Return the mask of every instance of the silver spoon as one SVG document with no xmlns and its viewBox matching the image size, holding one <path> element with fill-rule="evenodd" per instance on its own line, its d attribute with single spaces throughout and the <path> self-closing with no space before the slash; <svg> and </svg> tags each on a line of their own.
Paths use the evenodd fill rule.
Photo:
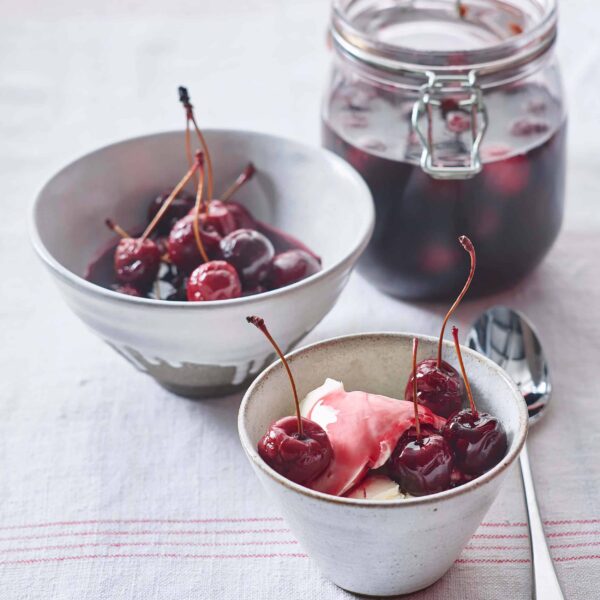
<svg viewBox="0 0 600 600">
<path fill-rule="evenodd" d="M 496 306 L 483 313 L 474 323 L 469 333 L 467 341 L 468 346 L 489 358 L 502 367 L 514 381 L 522 393 L 528 406 L 530 426 L 540 420 L 550 400 L 552 388 L 546 360 L 538 337 L 532 326 L 522 314 L 503 306 Z M 547 544 L 539 511 L 526 445 L 525 443 L 520 455 L 520 466 L 527 508 L 533 571 L 533 587 L 532 598 L 542 600 L 565 600 L 561 589 Z"/>
</svg>

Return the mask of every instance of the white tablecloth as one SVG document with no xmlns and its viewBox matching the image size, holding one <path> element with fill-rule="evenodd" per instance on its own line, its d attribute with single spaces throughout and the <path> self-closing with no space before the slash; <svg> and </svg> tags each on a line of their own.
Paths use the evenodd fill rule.
<svg viewBox="0 0 600 600">
<path fill-rule="evenodd" d="M 351 598 L 321 577 L 259 488 L 237 442 L 236 421 L 239 396 L 204 402 L 185 401 L 162 390 L 89 333 L 65 306 L 30 249 L 27 237 L 27 211 L 37 189 L 60 166 L 86 151 L 124 137 L 182 126 L 174 92 L 180 83 L 190 86 L 203 125 L 258 129 L 318 143 L 320 93 L 329 65 L 323 41 L 329 8 L 325 0 L 307 0 L 297 3 L 269 0 L 138 2 L 23 2 L 9 5 L 7 0 L 0 4 L 0 174 L 2 180 L 0 343 L 0 600 L 41 599 L 285 599 Z M 600 449 L 600 285 L 597 258 L 600 253 L 599 169 L 600 127 L 598 22 L 600 7 L 594 0 L 571 0 L 563 4 L 560 52 L 572 109 L 567 216 L 564 231 L 548 259 L 529 281 L 509 294 L 464 305 L 456 319 L 465 328 L 479 310 L 495 302 L 505 302 L 528 313 L 538 325 L 550 357 L 555 385 L 554 403 L 546 419 L 532 432 L 530 451 L 551 549 L 568 599 L 597 598 L 600 587 L 600 525 L 598 453 Z M 530 584 L 530 565 L 520 484 L 515 471 L 479 531 L 452 570 L 434 586 L 414 597 L 432 599 L 527 598 Z M 410 330 L 437 333 L 442 307 L 406 304 L 383 296 L 355 274 L 338 305 L 310 336 L 308 342 L 343 333 L 371 330 Z"/>
</svg>

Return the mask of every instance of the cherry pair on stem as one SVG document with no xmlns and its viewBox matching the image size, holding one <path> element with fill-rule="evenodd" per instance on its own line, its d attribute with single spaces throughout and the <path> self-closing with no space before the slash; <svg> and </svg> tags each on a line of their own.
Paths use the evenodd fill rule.
<svg viewBox="0 0 600 600">
<path fill-rule="evenodd" d="M 149 238 L 154 229 L 173 201 L 177 197 L 194 174 L 201 167 L 202 157 L 201 153 L 197 153 L 195 162 L 182 179 L 175 187 L 156 214 L 143 233 L 139 238 L 129 236 L 129 234 L 110 220 L 106 221 L 106 225 L 122 237 L 117 246 L 115 252 L 114 266 L 117 279 L 123 284 L 138 290 L 148 289 L 156 279 L 161 264 L 161 253 L 156 242 Z"/>
<path fill-rule="evenodd" d="M 458 335 L 458 329 L 454 326 L 452 331 L 457 357 L 465 384 L 470 407 L 456 412 L 447 420 L 441 432 L 420 426 L 417 398 L 417 362 L 418 340 L 413 339 L 413 374 L 412 381 L 415 425 L 402 436 L 392 454 L 388 463 L 388 473 L 400 486 L 403 491 L 414 496 L 421 496 L 441 492 L 457 484 L 461 484 L 484 473 L 496 465 L 507 452 L 507 438 L 504 428 L 498 419 L 487 413 L 480 413 L 476 408 L 470 384 L 463 361 Z"/>
</svg>

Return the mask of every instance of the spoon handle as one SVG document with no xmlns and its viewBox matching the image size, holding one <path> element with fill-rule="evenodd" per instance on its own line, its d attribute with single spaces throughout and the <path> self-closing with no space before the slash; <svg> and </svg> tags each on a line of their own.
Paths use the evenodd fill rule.
<svg viewBox="0 0 600 600">
<path fill-rule="evenodd" d="M 564 600 L 564 598 L 547 544 L 537 501 L 526 444 L 525 443 L 520 455 L 521 476 L 525 493 L 526 506 L 528 514 L 528 522 L 533 570 L 533 586 L 532 599 L 537 600 Z"/>
</svg>

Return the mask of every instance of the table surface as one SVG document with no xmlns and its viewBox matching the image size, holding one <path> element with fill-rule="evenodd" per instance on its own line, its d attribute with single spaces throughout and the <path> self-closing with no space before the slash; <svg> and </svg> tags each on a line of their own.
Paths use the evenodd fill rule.
<svg viewBox="0 0 600 600">
<path fill-rule="evenodd" d="M 54 2 L 0 0 L 0 174 L 4 198 L 0 234 L 3 278 L 0 325 L 0 600 L 47 598 L 110 599 L 351 598 L 321 577 L 258 487 L 238 445 L 235 428 L 239 396 L 197 403 L 174 397 L 137 372 L 86 329 L 67 308 L 31 250 L 28 240 L 28 210 L 38 188 L 61 166 L 85 152 L 122 138 L 181 126 L 181 115 L 174 105 L 175 87 L 186 83 L 194 93 L 203 125 L 260 129 L 318 145 L 320 96 L 330 64 L 324 42 L 328 11 L 327 1 L 235 0 L 226 4 L 217 0 Z M 596 257 L 600 251 L 600 113 L 599 6 L 596 0 L 573 0 L 563 3 L 559 48 L 571 110 L 567 207 L 564 231 L 547 260 L 527 282 L 508 294 L 463 305 L 455 320 L 465 327 L 479 310 L 499 301 L 527 311 L 539 327 L 551 361 L 555 384 L 555 400 L 546 420 L 531 434 L 530 452 L 552 552 L 568 598 L 595 598 L 600 585 L 599 428 L 600 290 Z M 531 569 L 519 479 L 515 470 L 478 533 L 449 574 L 417 598 L 527 598 Z M 338 305 L 311 334 L 308 341 L 364 330 L 414 330 L 434 334 L 439 327 L 440 306 L 406 304 L 383 296 L 354 274 Z"/>
</svg>

